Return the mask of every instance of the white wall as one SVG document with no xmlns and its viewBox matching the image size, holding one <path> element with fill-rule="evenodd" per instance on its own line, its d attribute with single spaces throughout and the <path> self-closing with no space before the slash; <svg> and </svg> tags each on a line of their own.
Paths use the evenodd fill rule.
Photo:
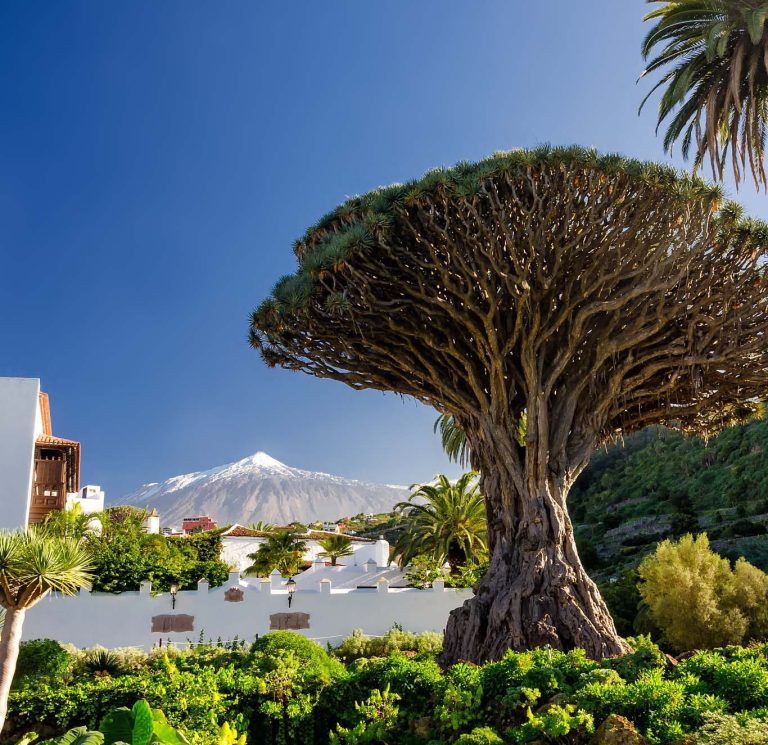
<svg viewBox="0 0 768 745">
<path fill-rule="evenodd" d="M 233 573 L 225 586 L 210 589 L 203 583 L 197 591 L 179 592 L 174 611 L 169 594 L 151 595 L 147 585 L 139 592 L 127 592 L 117 595 L 83 592 L 75 597 L 48 597 L 28 611 L 24 627 L 24 639 L 49 638 L 81 647 L 100 645 L 107 647 L 137 646 L 149 649 L 162 640 L 183 644 L 188 640 L 196 642 L 202 629 L 205 640 L 231 640 L 236 636 L 247 641 L 269 632 L 270 614 L 289 611 L 287 593 L 279 579 L 263 580 L 251 585 L 241 582 L 238 573 Z M 383 581 L 374 589 L 334 590 L 330 581 L 325 579 L 312 588 L 300 588 L 295 593 L 290 610 L 310 614 L 310 628 L 296 632 L 324 643 L 336 644 L 358 627 L 370 635 L 382 635 L 396 622 L 408 631 L 444 630 L 450 611 L 472 596 L 472 590 L 444 589 L 438 581 L 435 589 L 421 590 L 412 588 L 392 589 Z M 156 614 L 188 614 L 194 616 L 194 631 L 179 633 L 151 633 L 151 620 Z M 228 602 L 223 598 L 230 587 L 240 587 L 245 599 L 240 602 Z"/>
<path fill-rule="evenodd" d="M 221 560 L 240 571 L 244 571 L 253 562 L 246 556 L 256 552 L 261 544 L 265 542 L 267 538 L 255 537 L 222 536 L 222 547 Z M 371 542 L 353 541 L 351 546 L 354 552 L 351 556 L 340 558 L 338 562 L 345 565 L 360 566 L 372 560 L 379 566 L 389 566 L 389 543 L 383 539 Z M 316 540 L 305 540 L 307 549 L 303 557 L 305 561 L 314 562 L 323 550 Z"/>
<path fill-rule="evenodd" d="M 0 485 L 0 529 L 17 529 L 27 526 L 30 503 L 34 461 L 35 442 L 38 428 L 43 430 L 38 407 L 40 379 L 24 378 L 0 378 Z"/>
</svg>

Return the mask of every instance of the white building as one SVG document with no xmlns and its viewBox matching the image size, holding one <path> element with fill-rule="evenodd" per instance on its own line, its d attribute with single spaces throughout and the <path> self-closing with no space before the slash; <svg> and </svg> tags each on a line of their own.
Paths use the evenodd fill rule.
<svg viewBox="0 0 768 745">
<path fill-rule="evenodd" d="M 14 530 L 42 521 L 50 511 L 66 509 L 77 502 L 85 513 L 100 511 L 104 504 L 104 494 L 98 486 L 87 486 L 80 490 L 80 443 L 53 435 L 48 395 L 40 390 L 40 380 L 35 378 L 0 378 L 0 482 L 4 485 L 0 493 L 0 529 Z"/>
<path fill-rule="evenodd" d="M 161 532 L 160 527 L 160 517 L 157 510 L 155 509 L 148 513 L 143 522 L 143 526 L 147 534 L 158 534 Z"/>
<path fill-rule="evenodd" d="M 104 508 L 105 494 L 98 485 L 87 485 L 82 487 L 79 493 L 68 493 L 66 501 L 66 509 L 72 509 L 75 505 L 79 505 L 80 509 L 83 514 L 90 514 L 102 512 Z"/>
<path fill-rule="evenodd" d="M 255 530 L 235 524 L 222 533 L 222 560 L 238 571 L 244 571 L 252 562 L 247 556 L 256 552 L 261 544 L 265 542 L 269 536 L 268 532 Z M 355 536 L 345 536 L 351 541 L 352 555 L 339 559 L 338 564 L 348 566 L 362 566 L 372 560 L 377 567 L 388 567 L 390 563 L 390 547 L 388 542 L 382 538 L 377 540 Z M 314 564 L 323 550 L 319 542 L 327 538 L 340 536 L 338 532 L 310 531 L 297 537 L 308 545 L 303 560 L 308 564 Z"/>
</svg>

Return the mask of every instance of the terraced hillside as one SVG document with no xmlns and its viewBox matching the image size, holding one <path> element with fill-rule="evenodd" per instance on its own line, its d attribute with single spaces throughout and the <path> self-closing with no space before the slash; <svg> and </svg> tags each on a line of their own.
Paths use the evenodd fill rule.
<svg viewBox="0 0 768 745">
<path fill-rule="evenodd" d="M 600 580 L 617 575 L 623 568 L 636 564 L 661 538 L 706 530 L 716 551 L 733 558 L 742 555 L 764 570 L 768 569 L 768 420 L 764 420 L 728 429 L 708 443 L 664 428 L 649 428 L 605 450 L 598 451 L 573 488 L 569 501 L 581 552 L 593 575 Z"/>
</svg>

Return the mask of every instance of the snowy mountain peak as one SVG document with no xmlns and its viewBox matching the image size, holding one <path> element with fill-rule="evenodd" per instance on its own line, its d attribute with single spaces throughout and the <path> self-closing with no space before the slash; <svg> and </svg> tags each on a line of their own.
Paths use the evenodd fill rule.
<svg viewBox="0 0 768 745">
<path fill-rule="evenodd" d="M 252 467 L 277 470 L 285 470 L 289 468 L 286 465 L 275 459 L 263 451 L 260 451 L 239 461 L 235 465 L 245 467 Z"/>
<path fill-rule="evenodd" d="M 409 491 L 404 487 L 356 481 L 328 474 L 303 470 L 289 466 L 260 451 L 238 461 L 203 471 L 175 476 L 158 483 L 146 484 L 120 499 L 118 503 L 158 509 L 164 525 L 178 525 L 183 517 L 199 514 L 208 514 L 221 525 L 236 522 L 243 524 L 260 520 L 280 524 L 296 521 L 306 522 L 335 519 L 361 513 L 374 513 L 390 511 L 396 502 L 406 499 Z"/>
</svg>

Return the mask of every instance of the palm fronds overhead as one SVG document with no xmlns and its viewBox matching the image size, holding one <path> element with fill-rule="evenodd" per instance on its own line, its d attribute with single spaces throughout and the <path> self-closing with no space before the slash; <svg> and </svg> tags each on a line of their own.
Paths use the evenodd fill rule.
<svg viewBox="0 0 768 745">
<path fill-rule="evenodd" d="M 722 180 L 729 160 L 737 187 L 749 169 L 757 188 L 768 186 L 764 164 L 766 125 L 768 117 L 768 36 L 765 25 L 768 14 L 768 3 L 763 0 L 664 0 L 661 6 L 646 15 L 644 19 L 655 23 L 643 41 L 643 56 L 650 60 L 643 75 L 660 71 L 662 75 L 641 104 L 641 109 L 655 89 L 664 88 L 659 107 L 657 129 L 666 121 L 664 147 L 668 153 L 679 140 L 684 157 L 694 156 L 694 172 L 708 159 L 714 176 Z"/>
</svg>

